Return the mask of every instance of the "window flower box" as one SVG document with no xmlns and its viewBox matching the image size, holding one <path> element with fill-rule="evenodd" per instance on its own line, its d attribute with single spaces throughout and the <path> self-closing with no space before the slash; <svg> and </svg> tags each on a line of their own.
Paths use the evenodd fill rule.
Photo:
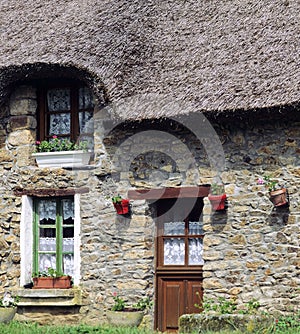
<svg viewBox="0 0 300 334">
<path fill-rule="evenodd" d="M 59 277 L 33 277 L 33 289 L 68 289 L 72 287 L 71 276 L 63 276 Z"/>
<path fill-rule="evenodd" d="M 88 165 L 90 160 L 91 153 L 81 150 L 76 151 L 68 151 L 48 152 L 44 152 L 32 153 L 33 157 L 35 157 L 38 167 L 42 168 L 51 167 L 80 167 Z"/>
</svg>

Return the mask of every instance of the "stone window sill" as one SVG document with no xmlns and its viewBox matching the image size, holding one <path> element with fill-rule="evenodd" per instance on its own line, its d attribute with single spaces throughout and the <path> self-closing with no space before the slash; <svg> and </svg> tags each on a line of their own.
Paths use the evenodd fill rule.
<svg viewBox="0 0 300 334">
<path fill-rule="evenodd" d="M 15 292 L 20 298 L 20 300 L 17 305 L 21 307 L 26 306 L 69 306 L 82 305 L 82 293 L 81 289 L 77 288 L 73 288 L 69 289 L 19 289 Z"/>
</svg>

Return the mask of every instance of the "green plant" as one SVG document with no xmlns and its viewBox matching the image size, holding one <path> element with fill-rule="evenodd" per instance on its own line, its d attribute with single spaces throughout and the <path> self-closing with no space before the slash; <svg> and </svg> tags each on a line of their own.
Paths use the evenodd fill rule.
<svg viewBox="0 0 300 334">
<path fill-rule="evenodd" d="M 50 152 L 67 151 L 82 150 L 86 151 L 88 145 L 86 141 L 82 141 L 78 143 L 73 142 L 68 139 L 64 139 L 58 138 L 55 134 L 50 140 L 36 141 L 36 152 Z"/>
<path fill-rule="evenodd" d="M 32 277 L 49 277 L 56 278 L 64 276 L 68 276 L 66 274 L 58 272 L 58 271 L 50 267 L 49 267 L 44 270 L 37 273 L 33 273 Z"/>
<path fill-rule="evenodd" d="M 274 191 L 277 189 L 281 189 L 282 187 L 276 180 L 272 179 L 270 175 L 265 175 L 263 178 L 259 178 L 257 182 L 259 185 L 263 185 L 267 188 L 269 192 Z"/>
<path fill-rule="evenodd" d="M 153 302 L 152 300 L 151 302 L 149 297 L 145 297 L 145 298 L 140 299 L 137 303 L 132 306 L 134 309 L 143 311 L 144 310 L 149 309 L 153 306 Z"/>
<path fill-rule="evenodd" d="M 117 196 L 112 197 L 112 202 L 115 204 L 120 204 L 122 202 L 122 198 L 121 195 L 117 195 Z"/>
<path fill-rule="evenodd" d="M 9 292 L 6 292 L 3 297 L 3 298 L 0 299 L 0 307 L 13 307 L 17 306 L 18 300 L 19 302 L 19 297 L 17 296 L 13 297 Z"/>
<path fill-rule="evenodd" d="M 224 186 L 225 185 L 221 184 L 213 183 L 212 185 L 211 183 L 210 190 L 210 194 L 215 195 L 221 195 L 225 193 Z"/>
<path fill-rule="evenodd" d="M 257 311 L 260 306 L 260 304 L 258 300 L 254 298 L 255 299 L 252 299 L 248 302 L 245 304 L 245 308 L 238 311 L 238 313 L 243 314 L 253 314 L 257 313 Z"/>
<path fill-rule="evenodd" d="M 112 307 L 111 310 L 114 311 L 123 311 L 125 309 L 126 305 L 125 301 L 115 292 L 113 295 L 113 299 L 115 303 Z"/>
</svg>

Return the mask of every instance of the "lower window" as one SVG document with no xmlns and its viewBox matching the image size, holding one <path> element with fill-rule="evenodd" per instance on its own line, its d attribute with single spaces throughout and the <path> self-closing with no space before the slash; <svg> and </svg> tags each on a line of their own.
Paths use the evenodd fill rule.
<svg viewBox="0 0 300 334">
<path fill-rule="evenodd" d="M 43 198 L 34 199 L 33 239 L 33 271 L 34 275 L 52 268 L 60 275 L 65 274 L 73 276 L 74 272 L 74 201 L 73 197 L 68 197 L 66 198 Z"/>
<path fill-rule="evenodd" d="M 50 267 L 60 274 L 66 274 L 72 276 L 74 286 L 80 284 L 80 193 L 73 196 L 51 197 L 37 197 L 22 195 L 22 207 L 20 231 L 21 267 L 20 285 L 23 286 L 31 282 L 33 276 L 35 276 L 40 272 L 47 271 Z"/>
</svg>

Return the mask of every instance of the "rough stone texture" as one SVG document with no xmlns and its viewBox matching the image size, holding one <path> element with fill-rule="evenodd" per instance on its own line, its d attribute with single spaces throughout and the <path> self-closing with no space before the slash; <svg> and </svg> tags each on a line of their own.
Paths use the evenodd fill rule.
<svg viewBox="0 0 300 334">
<path fill-rule="evenodd" d="M 207 133 L 200 139 L 178 123 L 171 121 L 130 123 L 118 126 L 107 135 L 102 134 L 112 126 L 106 122 L 107 112 L 100 109 L 95 115 L 95 166 L 88 170 L 38 169 L 30 154 L 34 150 L 35 124 L 30 117 L 34 115 L 31 107 L 26 110 L 16 108 L 18 104 L 11 99 L 12 116 L 26 116 L 21 128 L 11 121 L 6 129 L 6 145 L 0 150 L 0 187 L 1 191 L 0 210 L 0 294 L 10 288 L 19 287 L 20 267 L 20 232 L 21 198 L 14 195 L 14 189 L 56 188 L 89 187 L 89 193 L 80 195 L 81 232 L 81 287 L 83 294 L 83 304 L 80 308 L 66 311 L 68 316 L 52 313 L 53 309 L 47 309 L 42 312 L 37 308 L 27 309 L 21 314 L 23 318 L 39 318 L 53 323 L 57 321 L 96 323 L 106 322 L 105 312 L 113 303 L 112 292 L 118 292 L 127 302 L 136 302 L 137 298 L 147 296 L 154 299 L 155 243 L 155 223 L 149 203 L 143 200 L 131 202 L 132 213 L 130 217 L 117 216 L 110 199 L 113 195 L 120 194 L 125 198 L 129 188 L 146 188 L 166 186 L 199 185 L 221 180 L 224 184 L 228 197 L 228 209 L 224 212 L 213 212 L 208 199 L 204 198 L 203 222 L 206 235 L 204 239 L 204 295 L 211 298 L 236 296 L 237 303 L 244 303 L 254 298 L 258 299 L 264 309 L 270 312 L 286 312 L 299 305 L 300 249 L 299 241 L 300 225 L 299 213 L 300 205 L 298 190 L 300 186 L 299 151 L 299 134 L 300 122 L 290 120 L 269 122 L 247 119 L 240 123 L 231 121 L 213 123 L 220 139 L 226 160 L 221 173 L 211 168 L 208 152 L 213 152 L 213 142 Z M 290 208 L 275 209 L 269 200 L 267 189 L 257 184 L 257 179 L 266 173 L 271 174 L 287 185 L 290 197 Z M 23 89 L 13 94 L 16 100 L 21 99 L 27 107 L 35 98 L 31 89 Z M 158 137 L 158 133 L 167 131 L 172 135 Z M 156 131 L 147 137 L 143 130 Z M 140 130 L 143 136 L 137 136 Z"/>
</svg>

